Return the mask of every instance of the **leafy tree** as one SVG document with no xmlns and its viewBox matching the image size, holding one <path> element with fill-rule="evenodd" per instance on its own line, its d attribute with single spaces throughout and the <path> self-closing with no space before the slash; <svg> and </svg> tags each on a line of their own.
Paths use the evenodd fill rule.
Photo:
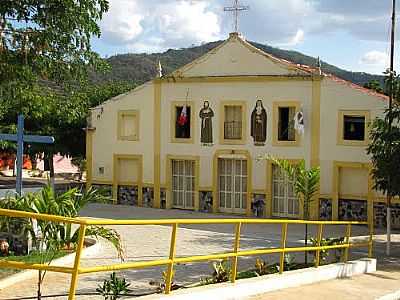
<svg viewBox="0 0 400 300">
<path fill-rule="evenodd" d="M 364 88 L 370 89 L 382 94 L 384 94 L 384 91 L 382 87 L 380 82 L 377 80 L 372 80 L 365 84 L 364 83 Z"/>
<path fill-rule="evenodd" d="M 100 85 L 86 84 L 75 90 L 71 90 L 62 95 L 50 92 L 46 95 L 42 95 L 41 88 L 37 86 L 31 92 L 32 96 L 30 101 L 23 108 L 23 112 L 25 116 L 25 128 L 27 133 L 45 135 L 51 135 L 55 137 L 55 144 L 51 146 L 46 146 L 39 144 L 28 145 L 25 149 L 25 153 L 29 154 L 31 158 L 36 158 L 47 152 L 47 161 L 51 159 L 53 153 L 58 153 L 75 157 L 77 161 L 82 160 L 85 155 L 85 133 L 83 129 L 86 127 L 86 120 L 89 108 L 97 105 L 115 96 L 135 88 L 135 83 L 121 82 L 108 82 Z M 18 102 L 10 103 L 9 108 L 3 116 L 0 115 L 0 132 L 15 132 L 16 128 L 16 116 L 15 112 L 18 108 Z M 7 149 L 13 150 L 16 145 L 12 143 L 0 143 L 0 149 L 6 150 Z"/>
<path fill-rule="evenodd" d="M 98 22 L 109 7 L 108 0 L 79 0 L 73 1 L 33 0 L 2 0 L 0 4 L 0 119 L 0 130 L 4 132 L 14 132 L 17 114 L 23 113 L 26 118 L 27 133 L 54 135 L 58 143 L 53 147 L 47 147 L 49 160 L 53 153 L 58 151 L 64 154 L 82 155 L 84 147 L 84 134 L 82 130 L 85 124 L 87 109 L 94 102 L 99 103 L 91 97 L 100 94 L 94 93 L 89 97 L 89 91 L 86 85 L 88 74 L 94 70 L 104 72 L 107 68 L 107 63 L 96 53 L 91 48 L 91 39 L 101 34 Z M 32 155 L 43 151 L 44 147 L 31 146 L 25 150 Z M 2 143 L 0 147 L 5 148 L 11 147 L 6 143 Z M 76 89 L 81 92 L 75 94 Z M 105 90 L 110 88 L 106 85 Z"/>
<path fill-rule="evenodd" d="M 26 84 L 33 83 L 38 79 L 60 83 L 75 81 L 80 81 L 86 77 L 88 72 L 87 66 L 96 67 L 105 66 L 98 54 L 91 50 L 91 37 L 100 37 L 101 32 L 97 23 L 110 6 L 107 0 L 87 0 L 65 1 L 43 0 L 3 0 L 0 4 L 0 55 L 1 59 L 0 82 L 10 86 L 4 90 L 9 91 L 11 95 L 19 92 L 12 86 L 18 87 L 19 83 Z"/>
<path fill-rule="evenodd" d="M 400 163 L 400 107 L 398 103 L 394 103 L 392 111 L 387 110 L 382 118 L 375 119 L 370 129 L 370 143 L 367 149 L 367 153 L 371 156 L 373 166 L 372 171 L 372 175 L 375 183 L 374 188 L 383 192 L 387 198 L 387 205 L 388 209 L 387 214 L 387 253 L 389 256 L 390 250 L 391 205 L 392 198 L 400 196 L 400 171 L 399 167 Z"/>
<path fill-rule="evenodd" d="M 294 189 L 300 204 L 302 204 L 303 210 L 303 216 L 304 220 L 310 220 L 310 204 L 314 201 L 317 194 L 319 188 L 320 174 L 320 167 L 314 167 L 307 169 L 303 160 L 298 163 L 294 164 L 287 160 L 272 158 L 274 157 L 268 157 L 272 162 L 283 170 L 286 174 L 294 183 Z M 308 243 L 308 226 L 306 223 L 305 228 L 305 247 Z M 307 252 L 305 252 L 305 263 L 308 264 L 307 257 Z"/>
</svg>

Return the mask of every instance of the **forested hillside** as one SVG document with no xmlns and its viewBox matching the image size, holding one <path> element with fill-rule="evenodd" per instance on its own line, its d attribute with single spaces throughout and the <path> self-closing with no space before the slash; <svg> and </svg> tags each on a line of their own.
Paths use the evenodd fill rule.
<svg viewBox="0 0 400 300">
<path fill-rule="evenodd" d="M 194 47 L 180 49 L 178 50 L 170 49 L 163 53 L 143 54 L 123 54 L 117 55 L 107 58 L 107 62 L 111 65 L 111 71 L 106 74 L 92 74 L 93 81 L 100 82 L 112 80 L 133 81 L 139 84 L 154 78 L 159 59 L 162 64 L 164 74 L 167 74 L 184 65 L 192 61 L 222 43 L 222 41 L 217 41 Z M 343 79 L 348 80 L 357 84 L 362 85 L 371 81 L 376 80 L 383 84 L 384 77 L 379 75 L 375 75 L 359 72 L 353 72 L 341 69 L 328 63 L 322 62 L 322 67 L 324 72 L 333 74 Z M 257 43 L 252 42 L 253 45 L 278 58 L 281 58 L 299 64 L 314 66 L 316 65 L 316 58 L 308 56 L 296 51 L 285 50 Z"/>
</svg>

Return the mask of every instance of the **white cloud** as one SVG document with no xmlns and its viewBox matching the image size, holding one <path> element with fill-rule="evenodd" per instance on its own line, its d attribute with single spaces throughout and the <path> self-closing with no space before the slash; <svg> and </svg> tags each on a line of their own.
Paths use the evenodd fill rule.
<svg viewBox="0 0 400 300">
<path fill-rule="evenodd" d="M 353 71 L 360 71 L 374 74 L 378 74 L 382 75 L 382 74 L 389 66 L 389 57 L 387 53 L 380 51 L 376 50 L 372 50 L 362 55 L 358 62 L 359 63 L 352 67 Z M 396 68 L 398 67 L 397 65 Z"/>
<path fill-rule="evenodd" d="M 199 43 L 212 41 L 221 38 L 220 31 L 220 20 L 218 15 L 211 10 L 211 0 L 192 1 L 178 0 L 110 0 L 110 10 L 106 15 L 101 24 L 103 35 L 103 42 L 112 45 L 121 44 L 126 45 L 127 49 L 136 52 L 149 52 L 156 49 L 176 48 Z"/>
<path fill-rule="evenodd" d="M 317 40 L 330 34 L 334 36 L 349 36 L 355 43 L 375 41 L 371 49 L 379 49 L 382 43 L 388 40 L 390 13 L 390 1 L 364 0 L 339 1 L 327 0 L 240 0 L 241 4 L 250 6 L 250 10 L 242 13 L 239 20 L 240 30 L 248 40 L 288 48 L 307 43 L 309 39 Z M 105 16 L 101 24 L 103 35 L 101 45 L 103 54 L 118 52 L 155 52 L 164 51 L 169 48 L 180 48 L 211 41 L 225 39 L 233 28 L 233 21 L 232 14 L 223 11 L 223 6 L 232 6 L 232 0 L 110 0 L 110 10 Z M 369 70 L 376 70 L 380 67 L 385 65 L 382 55 L 357 53 L 355 63 L 351 68 L 364 67 Z M 341 64 L 342 60 L 331 63 Z M 351 49 L 355 52 L 360 50 Z M 375 59 L 376 65 L 372 64 Z"/>
<path fill-rule="evenodd" d="M 241 20 L 241 30 L 248 39 L 269 44 L 282 45 L 294 44 L 300 42 L 307 33 L 308 28 L 311 26 L 308 24 L 314 22 L 312 17 L 314 12 L 313 4 L 306 0 L 260 0 L 246 1 L 242 0 L 242 4 L 246 2 L 250 5 L 250 10 L 242 15 Z M 225 16 L 224 28 L 230 29 L 231 19 Z M 297 40 L 295 39 L 297 35 Z"/>
<path fill-rule="evenodd" d="M 295 35 L 290 38 L 288 42 L 284 43 L 280 43 L 276 44 L 276 46 L 283 47 L 292 47 L 297 45 L 303 42 L 305 37 L 304 31 L 302 29 L 298 29 Z"/>
<path fill-rule="evenodd" d="M 360 60 L 360 64 L 364 64 L 372 66 L 378 66 L 383 68 L 381 69 L 383 69 L 388 66 L 389 61 L 389 57 L 387 53 L 379 51 L 374 50 L 366 53 L 362 56 Z"/>
<path fill-rule="evenodd" d="M 290 43 L 292 44 L 290 45 L 296 45 L 304 41 L 304 31 L 301 29 L 299 29 L 296 34 L 292 39 Z"/>
<path fill-rule="evenodd" d="M 164 1 L 167 2 L 156 7 L 151 18 L 154 22 L 158 23 L 157 28 L 159 36 L 163 38 L 166 44 L 172 44 L 184 41 L 189 43 L 204 42 L 212 41 L 218 38 L 220 33 L 220 28 L 218 16 L 215 13 L 208 10 L 209 3 L 205 1 L 197 2 L 184 1 L 172 2 Z"/>
<path fill-rule="evenodd" d="M 110 0 L 110 9 L 103 19 L 100 24 L 103 34 L 104 39 L 109 42 L 113 44 L 123 44 L 135 38 L 140 35 L 143 31 L 143 27 L 141 25 L 142 20 L 143 22 L 144 16 L 137 13 L 138 9 L 138 5 L 135 1 L 127 0 Z"/>
</svg>

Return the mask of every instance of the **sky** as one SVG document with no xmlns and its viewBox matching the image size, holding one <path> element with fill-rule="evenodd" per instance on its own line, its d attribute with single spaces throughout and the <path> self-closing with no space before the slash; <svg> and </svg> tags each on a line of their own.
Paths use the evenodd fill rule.
<svg viewBox="0 0 400 300">
<path fill-rule="evenodd" d="M 319 56 L 324 61 L 348 70 L 379 74 L 389 67 L 391 0 L 241 0 L 240 3 L 251 8 L 240 14 L 239 30 L 247 40 L 261 43 L 285 49 L 295 50 L 315 57 Z M 234 0 L 110 0 L 110 9 L 100 22 L 102 37 L 93 41 L 93 48 L 103 56 L 108 56 L 124 53 L 147 53 L 160 52 L 173 48 L 184 48 L 208 42 L 226 39 L 234 27 L 233 14 L 224 11 L 224 6 L 232 6 Z M 396 60 L 400 52 L 400 45 L 397 49 Z M 400 37 L 400 26 L 396 37 Z M 396 63 L 396 68 L 400 65 Z"/>
</svg>

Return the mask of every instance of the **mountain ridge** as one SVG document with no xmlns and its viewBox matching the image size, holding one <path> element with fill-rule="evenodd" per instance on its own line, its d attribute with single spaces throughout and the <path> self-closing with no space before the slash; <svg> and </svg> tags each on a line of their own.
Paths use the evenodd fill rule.
<svg viewBox="0 0 400 300">
<path fill-rule="evenodd" d="M 105 59 L 111 66 L 110 72 L 104 74 L 96 73 L 91 76 L 92 81 L 97 83 L 111 81 L 133 81 L 138 84 L 141 84 L 152 79 L 156 76 L 158 61 L 162 64 L 164 74 L 168 74 L 181 67 L 191 62 L 221 44 L 224 41 L 215 41 L 192 47 L 176 49 L 169 49 L 161 53 L 135 53 L 117 54 Z M 352 82 L 361 86 L 371 81 L 376 80 L 383 86 L 384 82 L 384 75 L 371 74 L 362 72 L 354 72 L 343 69 L 323 61 L 321 63 L 323 72 L 332 74 L 342 79 Z M 317 58 L 292 50 L 286 50 L 255 42 L 249 42 L 255 47 L 280 59 L 283 59 L 301 65 L 316 66 Z"/>
</svg>

